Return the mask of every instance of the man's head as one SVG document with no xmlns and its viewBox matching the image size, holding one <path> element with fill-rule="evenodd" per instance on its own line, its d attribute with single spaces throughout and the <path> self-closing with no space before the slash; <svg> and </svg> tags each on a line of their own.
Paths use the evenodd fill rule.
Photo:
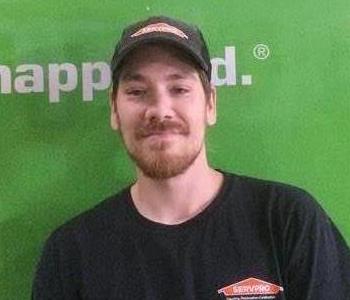
<svg viewBox="0 0 350 300">
<path fill-rule="evenodd" d="M 149 43 L 166 43 L 182 50 L 181 52 L 187 55 L 193 63 L 204 72 L 209 82 L 211 79 L 211 65 L 209 52 L 205 41 L 201 32 L 198 28 L 181 21 L 162 16 L 155 16 L 143 21 L 137 22 L 125 28 L 116 46 L 114 54 L 111 62 L 113 90 L 117 88 L 119 80 L 120 71 L 125 59 L 132 50 Z"/>
<path fill-rule="evenodd" d="M 205 154 L 204 138 L 206 126 L 214 124 L 216 119 L 215 90 L 210 84 L 210 63 L 208 51 L 202 36 L 198 30 L 183 23 L 166 18 L 155 17 L 128 27 L 124 32 L 112 60 L 113 84 L 111 96 L 111 123 L 113 128 L 119 130 L 129 155 L 136 163 L 141 172 L 149 177 L 159 179 L 169 178 L 182 173 L 193 164 L 201 152 Z"/>
</svg>

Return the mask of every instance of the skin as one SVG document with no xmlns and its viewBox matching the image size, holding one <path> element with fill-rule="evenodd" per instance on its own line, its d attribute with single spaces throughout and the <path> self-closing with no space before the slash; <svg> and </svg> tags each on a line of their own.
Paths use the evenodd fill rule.
<svg viewBox="0 0 350 300">
<path fill-rule="evenodd" d="M 176 51 L 169 47 L 157 45 L 148 45 L 137 49 L 130 55 L 124 65 L 120 78 L 117 92 L 111 95 L 111 124 L 112 128 L 119 131 L 128 152 L 136 163 L 137 181 L 131 188 L 131 196 L 138 211 L 145 217 L 153 221 L 169 225 L 182 223 L 196 215 L 211 203 L 221 186 L 223 178 L 221 173 L 217 172 L 208 165 L 204 140 L 206 127 L 216 124 L 216 92 L 213 86 L 210 95 L 206 96 L 196 69 L 180 60 L 176 55 Z"/>
</svg>

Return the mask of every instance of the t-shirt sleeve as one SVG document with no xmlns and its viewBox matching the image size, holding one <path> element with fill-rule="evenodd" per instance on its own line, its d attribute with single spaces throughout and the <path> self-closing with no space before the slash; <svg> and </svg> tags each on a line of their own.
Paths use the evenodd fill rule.
<svg viewBox="0 0 350 300">
<path fill-rule="evenodd" d="M 32 300 L 76 300 L 81 299 L 79 296 L 79 258 L 75 241 L 64 231 L 56 231 L 50 236 L 45 245 L 39 262 L 37 268 L 32 288 Z"/>
<path fill-rule="evenodd" d="M 282 243 L 284 267 L 282 271 L 282 275 L 284 283 L 286 300 L 327 300 L 331 299 L 344 300 L 350 300 L 350 251 L 345 241 L 331 220 L 324 211 L 308 193 L 300 190 L 292 192 L 294 200 L 293 204 L 288 207 L 288 214 L 284 221 L 283 232 L 283 243 Z"/>
</svg>

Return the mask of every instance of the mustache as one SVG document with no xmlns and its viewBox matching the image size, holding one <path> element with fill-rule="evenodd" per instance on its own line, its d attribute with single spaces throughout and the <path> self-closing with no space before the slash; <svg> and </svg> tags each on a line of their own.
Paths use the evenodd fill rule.
<svg viewBox="0 0 350 300">
<path fill-rule="evenodd" d="M 189 126 L 185 123 L 166 119 L 161 121 L 157 120 L 153 120 L 143 125 L 139 126 L 136 130 L 135 135 L 137 139 L 140 139 L 148 137 L 152 135 L 164 133 L 162 132 L 169 132 L 178 134 L 187 135 L 189 134 Z"/>
</svg>

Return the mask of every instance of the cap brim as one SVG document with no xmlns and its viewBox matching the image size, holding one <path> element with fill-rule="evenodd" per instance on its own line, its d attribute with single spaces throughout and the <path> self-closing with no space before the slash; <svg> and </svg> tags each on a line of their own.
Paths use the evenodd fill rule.
<svg viewBox="0 0 350 300">
<path fill-rule="evenodd" d="M 178 39 L 167 36 L 161 35 L 157 35 L 153 36 L 149 36 L 143 39 L 137 39 L 133 42 L 128 44 L 127 46 L 123 47 L 119 50 L 118 58 L 115 62 L 114 69 L 115 71 L 119 70 L 123 64 L 123 62 L 127 56 L 131 54 L 134 50 L 138 48 L 148 44 L 159 43 L 166 43 L 186 52 L 188 54 L 194 59 L 195 63 L 199 65 L 205 72 L 208 72 L 208 67 L 204 61 L 203 61 L 198 53 L 187 44 Z"/>
</svg>

